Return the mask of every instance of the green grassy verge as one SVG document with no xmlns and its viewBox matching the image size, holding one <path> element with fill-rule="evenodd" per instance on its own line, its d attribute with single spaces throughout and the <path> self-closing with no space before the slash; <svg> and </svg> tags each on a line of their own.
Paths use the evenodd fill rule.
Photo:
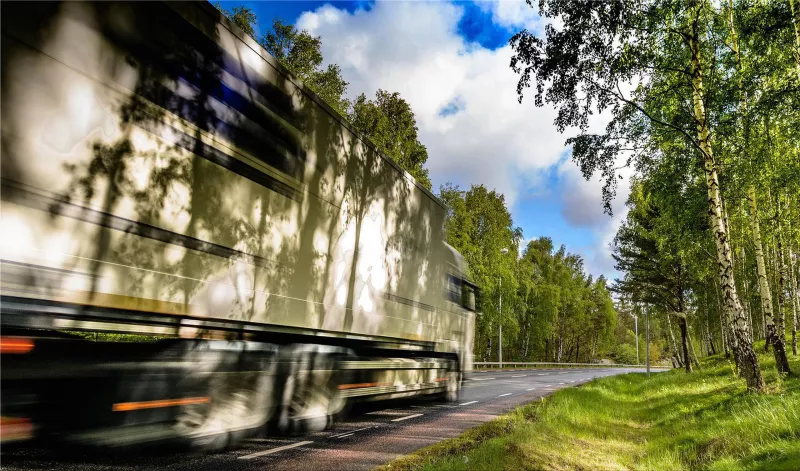
<svg viewBox="0 0 800 471">
<path fill-rule="evenodd" d="M 789 358 L 794 375 L 779 379 L 771 355 L 760 355 L 768 390 L 765 394 L 748 394 L 743 382 L 733 375 L 731 363 L 722 358 L 710 358 L 703 362 L 702 369 L 689 375 L 677 370 L 647 376 L 637 373 L 600 379 L 579 387 L 562 390 L 539 402 L 523 406 L 510 414 L 471 430 L 461 436 L 424 449 L 379 468 L 383 470 L 666 470 L 745 470 L 800 471 L 800 375 L 800 357 Z"/>
<path fill-rule="evenodd" d="M 558 369 L 571 368 L 583 369 L 590 368 L 628 368 L 632 367 L 645 368 L 645 364 L 630 366 L 622 366 L 615 364 L 605 364 L 577 365 L 566 363 L 554 363 L 546 365 L 530 365 L 522 366 L 504 365 L 502 370 L 530 370 L 547 369 L 560 368 Z M 473 371 L 484 372 L 500 371 L 501 369 L 496 366 L 476 366 Z M 651 363 L 651 368 L 661 370 L 665 368 L 672 368 L 670 364 L 661 362 L 663 363 Z"/>
</svg>

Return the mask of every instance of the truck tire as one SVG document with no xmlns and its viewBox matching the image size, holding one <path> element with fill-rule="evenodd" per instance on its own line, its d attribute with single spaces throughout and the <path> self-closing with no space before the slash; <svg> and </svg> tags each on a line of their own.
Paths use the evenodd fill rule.
<svg viewBox="0 0 800 471">
<path fill-rule="evenodd" d="M 196 383 L 203 383 L 209 398 L 208 402 L 182 406 L 176 417 L 174 431 L 193 448 L 208 451 L 216 451 L 234 447 L 249 435 L 263 428 L 274 412 L 273 391 L 276 383 L 277 357 L 276 350 L 268 345 L 245 342 L 226 342 L 215 346 L 219 348 L 215 352 L 206 345 L 199 345 L 188 353 L 197 363 L 197 371 L 190 380 Z"/>
<path fill-rule="evenodd" d="M 295 435 L 324 430 L 332 425 L 335 420 L 346 410 L 347 402 L 342 396 L 338 388 L 342 380 L 342 373 L 337 366 L 340 359 L 352 355 L 349 351 L 342 348 L 318 345 L 294 345 L 283 350 L 281 363 L 284 367 L 285 381 L 281 405 L 277 414 L 276 429 L 283 434 Z"/>
<path fill-rule="evenodd" d="M 455 403 L 460 401 L 462 385 L 463 383 L 463 374 L 459 371 L 454 369 L 447 372 L 445 376 L 447 378 L 446 385 L 446 390 L 443 392 L 438 394 L 437 397 L 440 401 L 447 403 Z"/>
</svg>

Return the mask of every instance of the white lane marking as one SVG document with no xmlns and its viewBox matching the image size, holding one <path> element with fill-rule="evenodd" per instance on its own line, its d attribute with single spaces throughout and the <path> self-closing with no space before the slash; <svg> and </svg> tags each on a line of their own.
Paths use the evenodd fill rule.
<svg viewBox="0 0 800 471">
<path fill-rule="evenodd" d="M 561 385 L 567 384 L 563 382 L 559 383 Z"/>
<path fill-rule="evenodd" d="M 491 378 L 476 378 L 473 380 L 477 381 L 481 381 L 492 380 L 497 379 L 493 377 Z"/>
<path fill-rule="evenodd" d="M 471 401 L 464 403 L 458 405 L 463 406 L 464 406 L 472 404 L 479 402 L 477 400 L 475 401 Z"/>
<path fill-rule="evenodd" d="M 570 382 L 570 383 L 574 383 L 577 381 L 573 380 L 571 381 Z"/>
<path fill-rule="evenodd" d="M 531 391 L 536 389 L 535 386 L 534 388 L 530 388 L 525 391 Z"/>
<path fill-rule="evenodd" d="M 351 433 L 343 435 L 342 435 L 336 438 L 343 438 L 348 437 L 353 435 L 355 433 Z"/>
<path fill-rule="evenodd" d="M 304 441 L 300 442 L 266 450 L 238 457 L 241 459 L 250 459 L 279 452 L 285 450 L 302 446 L 307 445 L 313 443 L 313 441 Z"/>
<path fill-rule="evenodd" d="M 514 378 L 525 377 L 528 375 L 512 375 L 511 378 Z"/>
<path fill-rule="evenodd" d="M 543 376 L 543 375 L 547 375 L 550 373 L 539 373 L 538 375 Z"/>
<path fill-rule="evenodd" d="M 424 415 L 420 413 L 421 414 L 414 414 L 407 416 L 394 419 L 390 420 L 393 422 L 397 422 L 402 421 L 409 419 L 415 418 Z"/>
<path fill-rule="evenodd" d="M 340 433 L 341 434 L 331 436 L 330 438 L 339 438 L 346 435 L 351 435 L 354 433 L 372 428 L 374 427 L 365 427 L 363 428 L 351 431 Z"/>
<path fill-rule="evenodd" d="M 514 393 L 505 393 L 507 394 L 503 394 L 499 396 L 497 397 L 500 397 L 508 396 Z"/>
</svg>

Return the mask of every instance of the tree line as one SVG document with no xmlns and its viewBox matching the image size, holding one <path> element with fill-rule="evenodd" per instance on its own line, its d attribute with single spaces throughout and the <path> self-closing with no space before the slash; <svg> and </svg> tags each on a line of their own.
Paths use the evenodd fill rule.
<svg viewBox="0 0 800 471">
<path fill-rule="evenodd" d="M 797 319 L 800 308 L 800 203 L 800 12 L 797 0 L 684 0 L 608 1 L 540 0 L 540 16 L 551 20 L 541 36 L 526 30 L 512 37 L 512 69 L 520 75 L 517 90 L 521 101 L 530 85 L 535 83 L 535 105 L 553 105 L 558 111 L 556 124 L 560 131 L 577 130 L 567 141 L 573 148 L 573 158 L 587 177 L 600 174 L 605 182 L 603 194 L 607 212 L 614 197 L 620 168 L 632 165 L 636 172 L 627 204 L 629 212 L 613 243 L 614 257 L 623 276 L 612 287 L 632 305 L 651 310 L 666 325 L 661 334 L 675 363 L 691 371 L 698 354 L 728 354 L 750 390 L 763 390 L 764 383 L 753 341 L 764 338 L 765 349 L 772 349 L 779 374 L 790 373 L 788 355 L 797 355 Z M 610 117 L 607 127 L 599 131 L 590 128 L 589 117 L 597 112 Z"/>
<path fill-rule="evenodd" d="M 503 333 L 502 348 L 504 361 L 586 362 L 617 355 L 617 345 L 631 339 L 630 321 L 617 323 L 617 314 L 605 277 L 595 278 L 585 272 L 582 257 L 567 252 L 564 246 L 556 247 L 551 239 L 544 237 L 528 241 L 523 248 L 523 231 L 515 226 L 503 195 L 479 185 L 473 185 L 467 190 L 449 184 L 441 187 L 437 195 L 448 207 L 446 223 L 447 242 L 463 254 L 469 267 L 469 276 L 482 289 L 474 348 L 476 361 L 497 361 L 500 326 Z M 414 114 L 409 104 L 396 92 L 378 90 L 373 100 L 361 93 L 354 101 L 346 98 L 347 85 L 338 65 L 330 64 L 323 68 L 322 40 L 279 20 L 259 39 L 255 32 L 258 19 L 254 12 L 243 5 L 227 10 L 217 3 L 217 8 L 244 32 L 252 37 L 287 69 L 324 100 L 383 153 L 397 163 L 429 190 L 431 183 L 425 164 L 428 158 L 427 149 L 418 139 L 418 130 Z M 627 362 L 633 361 L 633 356 L 623 356 Z"/>
</svg>

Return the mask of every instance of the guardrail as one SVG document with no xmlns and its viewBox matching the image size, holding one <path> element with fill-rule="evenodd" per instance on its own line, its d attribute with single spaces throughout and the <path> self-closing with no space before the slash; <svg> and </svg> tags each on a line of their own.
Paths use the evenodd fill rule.
<svg viewBox="0 0 800 471">
<path fill-rule="evenodd" d="M 473 362 L 473 365 L 477 367 L 501 367 L 505 368 L 507 367 L 516 368 L 520 366 L 555 366 L 562 367 L 579 366 L 602 367 L 647 367 L 643 364 L 636 365 L 628 364 L 613 364 L 591 363 L 567 363 L 545 362 L 502 362 L 502 364 L 498 362 Z M 671 366 L 660 366 L 650 365 L 650 369 L 671 369 Z"/>
</svg>

